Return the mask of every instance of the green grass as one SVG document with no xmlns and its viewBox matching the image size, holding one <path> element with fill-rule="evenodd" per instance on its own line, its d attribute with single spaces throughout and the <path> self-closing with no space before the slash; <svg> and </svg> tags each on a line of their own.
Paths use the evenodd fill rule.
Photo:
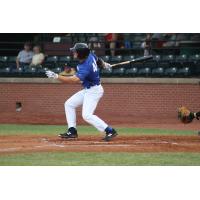
<svg viewBox="0 0 200 200">
<path fill-rule="evenodd" d="M 66 130 L 66 126 L 48 125 L 17 125 L 11 124 L 13 125 L 7 124 L 1 124 L 0 127 L 0 135 L 22 135 L 26 134 L 35 135 L 56 135 L 65 131 Z M 135 128 L 117 127 L 117 129 L 120 135 L 171 135 L 192 135 L 196 133 L 195 131 L 185 130 L 168 130 L 148 128 Z M 90 134 L 98 135 L 99 133 L 96 129 L 90 126 L 79 126 L 78 129 L 80 135 L 92 135 Z"/>
<path fill-rule="evenodd" d="M 188 166 L 195 165 L 200 166 L 200 153 L 35 153 L 33 154 L 20 154 L 14 155 L 0 156 L 0 165 L 3 166 L 63 166 L 105 166 L 109 165 L 110 166 L 114 165 L 121 166 L 161 166 L 159 165 L 166 166 Z"/>
<path fill-rule="evenodd" d="M 87 153 L 83 152 L 77 153 L 58 152 L 54 153 L 30 153 L 24 154 L 20 153 L 13 155 L 0 155 L 0 166 L 47 166 L 56 166 L 54 165 L 63 166 L 67 166 L 71 165 L 80 166 L 97 165 L 95 166 L 104 165 L 120 165 L 124 166 L 129 165 L 165 165 L 169 166 L 178 165 L 200 165 L 200 153 Z M 56 135 L 66 130 L 66 126 L 44 125 L 16 125 L 2 124 L 0 127 L 0 135 Z M 136 128 L 116 127 L 120 135 L 195 135 L 196 132 L 187 130 L 183 131 L 177 130 L 147 129 L 149 128 Z M 92 135 L 90 134 L 98 135 L 99 133 L 96 129 L 90 126 L 79 126 L 78 129 L 80 135 Z"/>
</svg>

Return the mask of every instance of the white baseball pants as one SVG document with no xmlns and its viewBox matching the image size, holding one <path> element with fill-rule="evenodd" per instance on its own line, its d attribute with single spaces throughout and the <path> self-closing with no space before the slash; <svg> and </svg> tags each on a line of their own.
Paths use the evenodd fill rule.
<svg viewBox="0 0 200 200">
<path fill-rule="evenodd" d="M 98 86 L 94 86 L 89 89 L 84 89 L 78 92 L 72 96 L 66 101 L 64 105 L 65 107 L 65 112 L 68 125 L 69 129 L 71 127 L 75 127 L 76 129 L 76 108 L 82 105 L 82 116 L 85 121 L 92 125 L 101 132 L 103 132 L 108 126 L 105 122 L 95 115 L 93 114 L 101 97 L 103 96 L 104 91 L 102 86 L 100 85 Z"/>
</svg>

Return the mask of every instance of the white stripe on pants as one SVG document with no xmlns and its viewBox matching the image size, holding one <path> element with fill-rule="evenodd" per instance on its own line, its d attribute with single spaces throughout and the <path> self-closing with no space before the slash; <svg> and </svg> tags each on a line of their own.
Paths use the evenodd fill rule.
<svg viewBox="0 0 200 200">
<path fill-rule="evenodd" d="M 102 120 L 100 118 L 93 114 L 101 97 L 103 96 L 104 91 L 102 86 L 100 85 L 98 86 L 94 86 L 89 89 L 84 89 L 78 92 L 69 98 L 65 103 L 65 112 L 68 125 L 69 129 L 71 127 L 76 127 L 76 108 L 82 105 L 82 116 L 85 121 L 92 125 L 100 131 L 103 132 L 108 125 Z"/>
</svg>

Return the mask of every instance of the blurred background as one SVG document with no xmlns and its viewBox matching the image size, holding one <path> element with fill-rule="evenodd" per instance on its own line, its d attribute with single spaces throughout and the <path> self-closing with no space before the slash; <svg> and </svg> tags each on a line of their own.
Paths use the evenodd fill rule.
<svg viewBox="0 0 200 200">
<path fill-rule="evenodd" d="M 129 60 L 142 56 L 154 55 L 153 61 L 142 63 L 138 63 L 133 65 L 121 66 L 113 70 L 100 70 L 102 77 L 164 77 L 195 77 L 200 75 L 200 33 L 53 33 L 13 34 L 0 34 L 0 77 L 44 77 L 44 71 L 50 69 L 58 73 L 62 73 L 64 75 L 73 75 L 76 69 L 77 61 L 72 58 L 69 49 L 71 47 L 77 42 L 84 42 L 88 44 L 92 51 L 96 53 L 98 56 L 103 58 L 106 62 L 113 63 Z"/>
</svg>

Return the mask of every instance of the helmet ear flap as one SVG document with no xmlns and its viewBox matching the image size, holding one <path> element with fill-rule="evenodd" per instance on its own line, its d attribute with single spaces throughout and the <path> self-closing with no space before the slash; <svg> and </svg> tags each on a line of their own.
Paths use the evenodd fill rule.
<svg viewBox="0 0 200 200">
<path fill-rule="evenodd" d="M 86 48 L 82 49 L 77 49 L 76 51 L 78 55 L 78 57 L 77 55 L 78 59 L 85 59 L 89 56 L 90 52 L 90 49 Z"/>
</svg>

